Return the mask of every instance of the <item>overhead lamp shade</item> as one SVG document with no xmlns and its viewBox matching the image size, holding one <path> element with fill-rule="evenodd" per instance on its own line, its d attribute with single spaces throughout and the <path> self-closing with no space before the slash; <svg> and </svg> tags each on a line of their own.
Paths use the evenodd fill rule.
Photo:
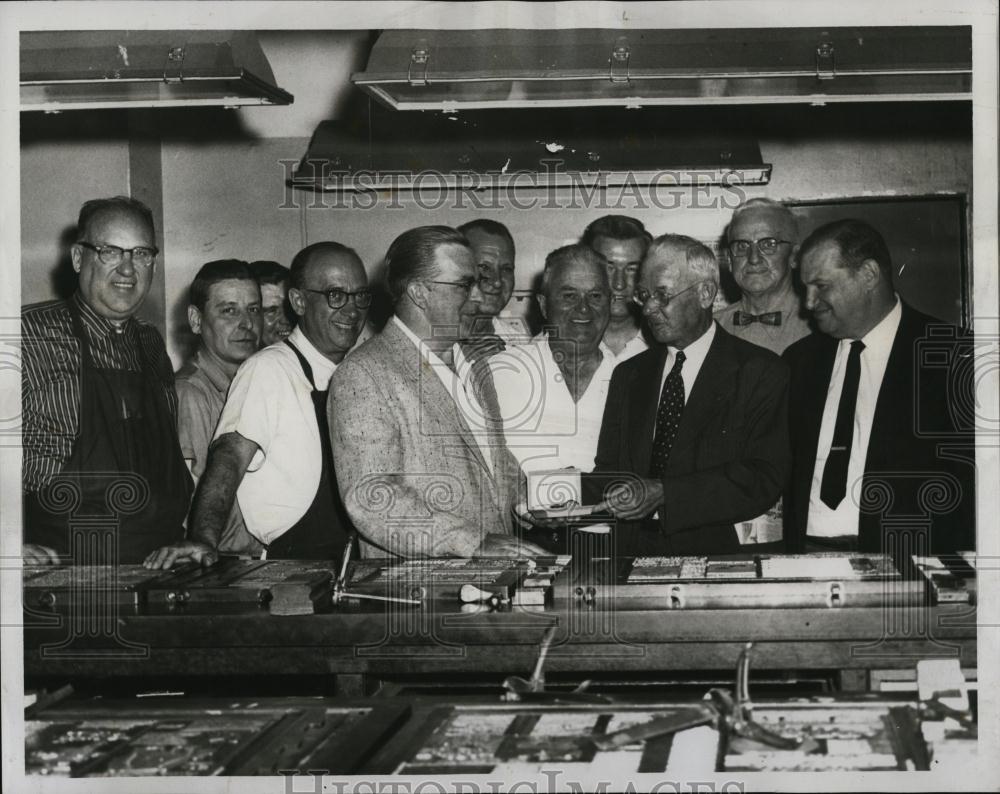
<svg viewBox="0 0 1000 794">
<path fill-rule="evenodd" d="M 452 187 L 471 189 L 634 185 L 767 184 L 772 166 L 763 162 L 757 140 L 745 131 L 692 125 L 670 108 L 652 108 L 636 112 L 615 108 L 533 111 L 472 111 L 451 115 L 430 112 L 407 114 L 402 124 L 398 112 L 373 107 L 369 129 L 354 129 L 348 122 L 321 122 L 289 183 L 294 187 L 322 191 L 381 189 L 413 190 Z"/>
<path fill-rule="evenodd" d="M 246 31 L 156 31 L 76 31 L 26 32 L 21 34 L 20 59 L 21 111 L 61 111 L 68 110 L 143 107 L 288 105 L 294 96 L 275 85 L 274 75 L 254 33 Z"/>
<path fill-rule="evenodd" d="M 365 71 L 351 76 L 354 83 L 391 108 L 402 110 L 454 110 L 523 107 L 714 105 L 971 99 L 971 27 L 907 27 L 645 30 L 581 29 L 555 30 L 386 30 L 375 44 Z"/>
</svg>

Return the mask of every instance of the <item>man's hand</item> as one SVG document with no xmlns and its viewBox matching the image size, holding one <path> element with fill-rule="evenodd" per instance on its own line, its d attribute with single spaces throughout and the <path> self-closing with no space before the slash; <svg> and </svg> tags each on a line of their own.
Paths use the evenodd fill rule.
<svg viewBox="0 0 1000 794">
<path fill-rule="evenodd" d="M 631 482 L 614 486 L 608 493 L 604 501 L 595 508 L 595 512 L 602 510 L 607 510 L 620 519 L 632 521 L 646 518 L 663 505 L 663 486 L 660 480 L 652 478 L 643 478 L 640 483 Z"/>
<path fill-rule="evenodd" d="M 162 547 L 148 555 L 142 565 L 148 569 L 168 569 L 179 563 L 191 561 L 199 563 L 205 568 L 213 564 L 218 560 L 218 551 L 208 544 L 197 541 L 184 541 Z"/>
<path fill-rule="evenodd" d="M 508 558 L 520 558 L 552 555 L 550 552 L 535 544 L 519 539 L 515 535 L 499 534 L 488 534 L 477 552 L 478 556 Z"/>
<path fill-rule="evenodd" d="M 28 565 L 46 565 L 50 564 L 57 565 L 61 562 L 58 553 L 52 548 L 36 544 L 23 544 L 22 551 L 23 564 Z"/>
</svg>

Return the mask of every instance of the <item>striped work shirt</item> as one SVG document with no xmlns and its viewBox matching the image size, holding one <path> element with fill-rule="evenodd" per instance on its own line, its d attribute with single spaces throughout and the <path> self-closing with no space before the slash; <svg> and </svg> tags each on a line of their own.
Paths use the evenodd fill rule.
<svg viewBox="0 0 1000 794">
<path fill-rule="evenodd" d="M 96 314 L 77 293 L 68 301 L 53 301 L 27 306 L 22 309 L 22 409 L 23 487 L 26 492 L 38 491 L 59 473 L 70 456 L 78 433 L 80 394 L 81 348 L 74 334 L 69 302 L 79 308 L 94 365 L 99 368 L 141 372 L 144 359 L 162 382 L 170 412 L 176 422 L 177 404 L 172 367 L 162 338 L 156 328 L 133 317 L 118 326 Z"/>
</svg>

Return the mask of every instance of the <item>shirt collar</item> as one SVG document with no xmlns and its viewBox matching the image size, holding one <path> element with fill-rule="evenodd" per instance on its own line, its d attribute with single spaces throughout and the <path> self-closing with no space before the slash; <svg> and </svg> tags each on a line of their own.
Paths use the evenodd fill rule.
<svg viewBox="0 0 1000 794">
<path fill-rule="evenodd" d="M 425 360 L 433 366 L 441 366 L 450 369 L 430 347 L 426 344 L 397 316 L 393 315 L 392 320 L 402 331 L 407 338 L 414 344 Z M 460 346 L 456 344 L 457 352 L 460 352 Z"/>
<path fill-rule="evenodd" d="M 119 325 L 100 315 L 84 299 L 79 290 L 71 297 L 79 311 L 83 323 L 92 335 L 106 337 L 115 334 L 120 335 L 130 333 L 137 322 L 133 316 L 129 317 Z"/>
<path fill-rule="evenodd" d="M 696 340 L 683 349 L 688 371 L 693 371 L 699 368 L 706 356 L 714 338 L 716 331 L 716 323 L 713 321 L 705 332 Z M 668 350 L 671 356 L 675 357 L 677 352 L 677 348 L 668 345 Z"/>
<path fill-rule="evenodd" d="M 337 365 L 323 354 L 311 343 L 302 330 L 298 324 L 287 339 L 296 347 L 305 358 L 312 369 L 314 381 L 317 389 L 324 390 L 333 374 Z"/>
<path fill-rule="evenodd" d="M 888 358 L 893 343 L 899 326 L 902 314 L 901 304 L 897 294 L 893 307 L 880 322 L 869 331 L 861 340 L 864 344 L 864 350 L 870 358 Z M 849 346 L 853 340 L 844 338 L 841 342 L 841 346 Z"/>
<path fill-rule="evenodd" d="M 195 352 L 194 363 L 198 370 L 202 372 L 212 385 L 219 393 L 224 395 L 227 391 L 231 382 L 231 378 L 224 372 L 216 359 L 208 354 L 204 347 L 202 346 Z"/>
</svg>

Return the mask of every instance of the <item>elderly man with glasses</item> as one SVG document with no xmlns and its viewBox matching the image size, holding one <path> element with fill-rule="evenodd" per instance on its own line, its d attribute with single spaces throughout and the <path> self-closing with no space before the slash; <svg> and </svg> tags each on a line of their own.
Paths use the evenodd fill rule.
<svg viewBox="0 0 1000 794">
<path fill-rule="evenodd" d="M 299 321 L 289 337 L 254 354 L 241 365 L 231 384 L 193 505 L 187 541 L 159 549 L 145 560 L 148 568 L 167 568 L 184 559 L 209 564 L 216 559 L 221 534 L 235 498 L 249 530 L 266 548 L 267 558 L 330 560 L 339 556 L 354 533 L 338 492 L 328 428 L 327 397 L 330 380 L 363 329 L 372 298 L 363 264 L 355 251 L 337 242 L 319 242 L 306 247 L 295 256 L 291 265 L 289 299 Z"/>
<path fill-rule="evenodd" d="M 616 555 L 674 555 L 722 554 L 740 551 L 739 524 L 758 515 L 775 503 L 785 482 L 790 463 L 787 409 L 788 370 L 778 355 L 736 338 L 713 321 L 712 308 L 720 280 L 715 257 L 706 246 L 688 236 L 667 234 L 653 240 L 642 265 L 636 297 L 656 345 L 614 368 L 598 445 L 594 473 L 584 476 L 584 493 L 588 504 L 602 503 L 617 519 L 613 539 Z"/>
<path fill-rule="evenodd" d="M 715 314 L 720 325 L 735 336 L 766 348 L 780 355 L 789 345 L 811 333 L 808 317 L 793 278 L 799 244 L 797 219 L 784 205 L 769 199 L 760 198 L 747 201 L 736 208 L 726 231 L 727 247 L 732 275 L 741 291 L 741 299 Z"/>
<path fill-rule="evenodd" d="M 177 438 L 177 402 L 172 367 L 159 332 L 135 316 L 150 290 L 157 254 L 152 213 L 141 202 L 125 197 L 86 201 L 79 214 L 77 242 L 71 247 L 72 266 L 79 276 L 78 291 L 69 299 L 25 307 L 22 318 L 23 469 L 25 562 L 40 564 L 65 562 L 106 565 L 140 562 L 156 546 L 181 538 L 192 485 Z M 99 523 L 74 520 L 75 515 L 102 518 Z"/>
</svg>

